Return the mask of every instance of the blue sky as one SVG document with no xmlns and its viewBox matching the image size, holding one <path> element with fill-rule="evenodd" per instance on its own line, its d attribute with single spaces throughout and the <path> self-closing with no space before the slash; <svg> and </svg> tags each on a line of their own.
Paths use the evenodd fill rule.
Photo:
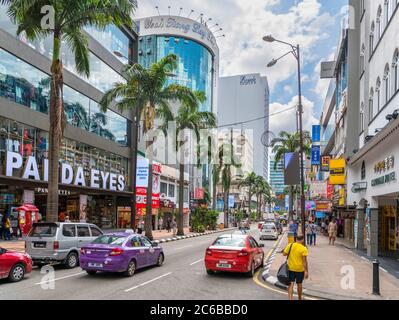
<svg viewBox="0 0 399 320">
<path fill-rule="evenodd" d="M 198 16 L 201 11 L 205 18 L 211 18 L 223 27 L 226 38 L 217 38 L 220 49 L 220 76 L 226 76 L 249 73 L 259 73 L 268 77 L 271 92 L 270 103 L 270 112 L 274 113 L 296 105 L 297 99 L 296 62 L 293 57 L 287 57 L 272 68 L 266 68 L 267 63 L 272 59 L 280 56 L 287 51 L 287 47 L 276 43 L 270 44 L 262 41 L 263 35 L 272 34 L 276 37 L 291 43 L 300 43 L 303 57 L 303 66 L 304 126 L 308 129 L 319 119 L 329 80 L 319 80 L 319 62 L 331 59 L 336 49 L 340 32 L 341 17 L 341 9 L 347 4 L 347 0 L 138 0 L 139 6 L 137 17 L 149 16 L 158 14 L 154 6 L 159 6 L 160 14 L 167 14 L 169 4 L 171 8 L 171 14 L 178 14 L 179 8 L 183 8 L 183 16 L 195 9 L 194 17 Z M 295 111 L 293 110 L 270 118 L 270 125 L 272 130 L 277 133 L 282 130 L 295 130 Z"/>
</svg>

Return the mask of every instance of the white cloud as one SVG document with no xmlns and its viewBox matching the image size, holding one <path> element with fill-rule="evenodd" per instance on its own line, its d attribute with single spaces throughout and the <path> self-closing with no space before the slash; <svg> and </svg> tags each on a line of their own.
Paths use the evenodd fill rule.
<svg viewBox="0 0 399 320">
<path fill-rule="evenodd" d="M 290 102 L 286 104 L 276 103 L 271 103 L 270 108 L 270 114 L 275 114 L 270 116 L 270 129 L 276 136 L 282 131 L 293 132 L 297 130 L 296 119 L 296 108 L 293 108 L 298 105 L 298 96 L 294 96 Z M 317 124 L 318 120 L 315 115 L 314 108 L 315 107 L 314 103 L 305 97 L 302 98 L 303 110 L 303 129 L 306 130 L 311 131 L 312 125 Z M 292 108 L 291 110 L 284 112 L 280 112 Z"/>
</svg>

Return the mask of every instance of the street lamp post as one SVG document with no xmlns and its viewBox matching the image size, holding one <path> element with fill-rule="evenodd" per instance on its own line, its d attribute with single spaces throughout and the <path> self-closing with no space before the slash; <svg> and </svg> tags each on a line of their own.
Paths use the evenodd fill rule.
<svg viewBox="0 0 399 320">
<path fill-rule="evenodd" d="M 274 66 L 278 61 L 286 56 L 291 53 L 293 54 L 297 61 L 298 89 L 298 93 L 299 97 L 298 100 L 297 121 L 299 129 L 300 135 L 300 164 L 301 182 L 301 207 L 302 229 L 302 236 L 303 234 L 305 244 L 306 244 L 305 215 L 305 187 L 304 164 L 304 148 L 303 125 L 303 112 L 302 97 L 301 74 L 301 63 L 300 48 L 299 44 L 295 46 L 287 42 L 275 39 L 273 36 L 269 35 L 263 38 L 264 41 L 269 42 L 278 42 L 287 45 L 291 47 L 291 51 L 290 51 L 277 59 L 273 59 L 268 65 L 268 67 Z"/>
</svg>

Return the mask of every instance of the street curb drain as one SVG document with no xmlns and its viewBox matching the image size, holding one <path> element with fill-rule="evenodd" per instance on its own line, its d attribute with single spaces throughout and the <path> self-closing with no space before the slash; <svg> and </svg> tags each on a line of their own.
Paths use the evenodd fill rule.
<svg viewBox="0 0 399 320">
<path fill-rule="evenodd" d="M 202 233 L 198 233 L 192 234 L 185 236 L 179 236 L 171 238 L 167 238 L 159 239 L 152 241 L 155 243 L 163 243 L 182 240 L 196 237 L 207 235 L 218 233 L 235 230 L 235 228 L 228 228 L 230 229 L 226 229 L 214 231 L 210 231 Z"/>
</svg>

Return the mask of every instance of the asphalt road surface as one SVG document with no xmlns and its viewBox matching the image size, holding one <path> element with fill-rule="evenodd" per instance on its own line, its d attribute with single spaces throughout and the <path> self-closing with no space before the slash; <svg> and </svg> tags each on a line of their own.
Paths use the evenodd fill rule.
<svg viewBox="0 0 399 320">
<path fill-rule="evenodd" d="M 19 283 L 9 283 L 4 280 L 0 280 L 0 300 L 22 300 L 26 299 L 51 300 L 70 300 L 80 299 L 99 300 L 103 299 L 112 300 L 222 300 L 265 300 L 286 299 L 284 295 L 260 285 L 251 278 L 238 274 L 225 274 L 207 275 L 204 265 L 204 258 L 205 250 L 219 234 L 215 234 L 162 244 L 165 254 L 165 264 L 161 267 L 149 268 L 139 271 L 130 279 L 117 274 L 98 273 L 94 276 L 89 276 L 80 268 L 69 270 L 61 266 L 54 266 L 55 274 L 51 282 L 46 281 L 46 274 L 41 274 L 39 268 L 34 268 L 31 274 Z M 265 244 L 265 257 L 274 245 L 276 241 L 260 241 Z M 249 233 L 259 240 L 258 232 L 255 225 Z"/>
</svg>

